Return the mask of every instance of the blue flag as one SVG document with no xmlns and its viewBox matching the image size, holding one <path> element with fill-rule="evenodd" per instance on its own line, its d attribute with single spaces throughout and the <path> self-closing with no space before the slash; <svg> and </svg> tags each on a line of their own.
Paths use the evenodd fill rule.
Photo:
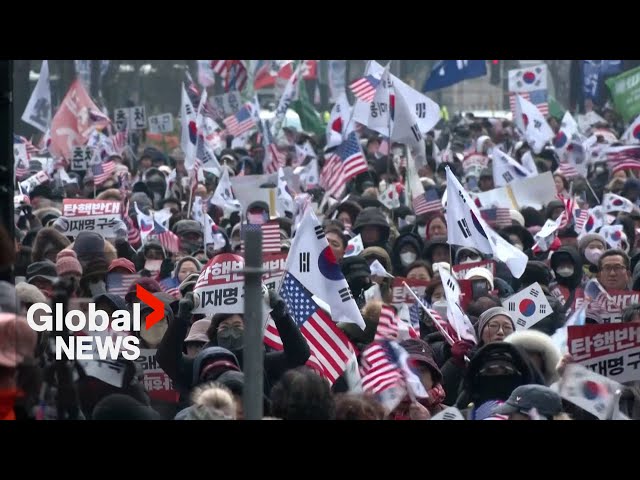
<svg viewBox="0 0 640 480">
<path fill-rule="evenodd" d="M 422 89 L 424 92 L 436 90 L 456 84 L 464 80 L 483 76 L 487 74 L 486 64 L 486 60 L 442 60 L 435 64 L 430 75 L 427 79 Z"/>
<path fill-rule="evenodd" d="M 604 92 L 603 88 L 605 79 L 609 77 L 617 74 L 622 71 L 622 60 L 582 60 L 583 86 L 583 93 L 584 99 L 591 99 L 598 105 L 602 104 L 604 100 L 603 96 Z"/>
</svg>

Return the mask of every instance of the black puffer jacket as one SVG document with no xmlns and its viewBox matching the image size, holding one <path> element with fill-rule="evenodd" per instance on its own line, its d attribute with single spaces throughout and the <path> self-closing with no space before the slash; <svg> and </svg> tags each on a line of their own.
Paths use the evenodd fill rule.
<svg viewBox="0 0 640 480">
<path fill-rule="evenodd" d="M 382 235 L 378 242 L 374 243 L 367 243 L 363 241 L 363 244 L 365 248 L 372 246 L 378 246 L 384 248 L 391 256 L 391 249 L 389 244 L 390 228 L 389 224 L 385 216 L 379 208 L 373 207 L 367 207 L 359 214 L 353 227 L 353 231 L 356 235 L 361 233 L 362 229 L 366 226 L 377 226 L 382 228 Z"/>
<path fill-rule="evenodd" d="M 403 246 L 408 245 L 412 245 L 416 251 L 416 259 L 419 259 L 424 247 L 424 244 L 422 240 L 416 233 L 411 232 L 407 232 L 398 236 L 393 245 L 391 255 L 391 259 L 394 275 L 399 276 L 406 276 L 407 267 L 403 266 L 400 256 L 400 252 Z"/>
</svg>

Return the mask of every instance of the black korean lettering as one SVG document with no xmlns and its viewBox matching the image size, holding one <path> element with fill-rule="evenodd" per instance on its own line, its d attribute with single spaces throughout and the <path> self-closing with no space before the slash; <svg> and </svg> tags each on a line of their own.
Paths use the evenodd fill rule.
<svg viewBox="0 0 640 480">
<path fill-rule="evenodd" d="M 229 288 L 223 289 L 224 306 L 225 305 L 235 305 L 237 302 L 238 287 L 234 287 L 233 288 Z"/>
<path fill-rule="evenodd" d="M 370 107 L 370 116 L 373 118 L 377 118 L 379 114 L 377 106 L 375 102 L 371 102 Z"/>
<path fill-rule="evenodd" d="M 217 289 L 213 292 L 214 294 L 214 306 L 218 306 L 222 305 L 223 301 L 223 290 L 221 289 Z"/>
</svg>

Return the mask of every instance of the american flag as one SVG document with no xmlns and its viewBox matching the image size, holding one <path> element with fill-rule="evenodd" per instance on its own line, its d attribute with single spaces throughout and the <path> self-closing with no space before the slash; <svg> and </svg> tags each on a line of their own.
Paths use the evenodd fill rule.
<svg viewBox="0 0 640 480">
<path fill-rule="evenodd" d="M 320 184 L 326 191 L 328 195 L 340 197 L 344 190 L 345 184 L 355 176 L 368 170 L 368 166 L 361 149 L 356 132 L 351 132 L 347 138 L 336 150 L 323 167 L 320 177 Z"/>
<path fill-rule="evenodd" d="M 451 346 L 454 342 L 453 339 L 458 337 L 457 335 L 448 321 L 443 319 L 437 311 L 432 309 L 427 309 L 430 315 L 436 323 L 435 327 L 438 329 L 445 339 Z M 423 310 L 420 304 L 416 302 L 409 309 L 410 321 L 414 328 L 419 332 L 420 330 L 420 315 Z"/>
<path fill-rule="evenodd" d="M 246 105 L 245 105 L 236 113 L 224 119 L 224 123 L 229 134 L 237 137 L 257 126 L 256 125 L 255 119 Z"/>
<path fill-rule="evenodd" d="M 225 79 L 225 92 L 234 89 L 241 91 L 246 84 L 248 76 L 246 68 L 241 60 L 212 60 L 211 65 L 212 70 L 223 78 Z"/>
<path fill-rule="evenodd" d="M 404 378 L 403 373 L 397 361 L 395 353 L 388 342 L 376 342 L 367 347 L 363 353 L 361 362 L 362 364 L 362 387 L 364 391 L 371 392 L 375 394 L 379 394 L 392 387 L 404 384 Z"/>
<path fill-rule="evenodd" d="M 181 299 L 181 295 L 179 289 L 180 282 L 179 282 L 178 278 L 170 277 L 159 282 L 162 289 L 166 293 L 177 299 Z"/>
<path fill-rule="evenodd" d="M 625 160 L 619 161 L 612 166 L 609 162 L 609 166 L 612 167 L 612 175 L 619 171 L 628 170 L 640 170 L 640 161 L 632 159 Z"/>
<path fill-rule="evenodd" d="M 244 232 L 252 230 L 262 230 L 263 237 L 262 240 L 262 249 L 263 253 L 281 253 L 281 248 L 279 224 L 276 220 L 273 220 L 261 225 L 247 224 L 242 225 L 241 242 L 241 252 L 244 252 Z"/>
<path fill-rule="evenodd" d="M 513 223 L 511 217 L 509 208 L 490 208 L 480 210 L 481 216 L 490 226 L 495 227 L 504 227 L 511 226 Z"/>
<path fill-rule="evenodd" d="M 38 148 L 33 145 L 31 141 L 22 136 L 21 136 L 14 134 L 14 144 L 21 143 L 25 145 L 27 153 L 29 159 L 33 156 L 38 155 L 39 151 Z"/>
<path fill-rule="evenodd" d="M 16 164 L 15 167 L 15 175 L 17 179 L 21 180 L 29 174 L 29 166 L 23 158 L 20 158 Z"/>
<path fill-rule="evenodd" d="M 560 163 L 558 168 L 555 172 L 555 174 L 559 174 L 569 179 L 574 178 L 580 176 L 580 174 L 576 168 L 575 165 L 569 162 Z"/>
<path fill-rule="evenodd" d="M 131 286 L 136 280 L 141 277 L 137 274 L 130 274 L 112 273 L 107 274 L 107 282 L 106 288 L 108 293 L 116 295 L 123 297 L 127 294 Z"/>
<path fill-rule="evenodd" d="M 92 172 L 94 179 L 94 185 L 98 186 L 106 182 L 111 176 L 115 170 L 115 163 L 112 161 L 106 161 L 108 162 L 94 164 L 92 167 Z"/>
<path fill-rule="evenodd" d="M 381 80 L 376 78 L 372 75 L 368 75 L 353 82 L 349 87 L 354 95 L 360 100 L 365 102 L 369 102 L 373 101 L 375 94 L 377 88 Z"/>
<path fill-rule="evenodd" d="M 412 201 L 413 209 L 416 215 L 419 215 L 431 212 L 439 212 L 443 210 L 442 202 L 435 188 L 431 187 L 426 190 L 423 194 L 413 198 Z"/>
<path fill-rule="evenodd" d="M 180 241 L 178 236 L 169 230 L 154 219 L 153 221 L 154 225 L 153 229 L 147 234 L 156 236 L 160 244 L 168 251 L 176 254 L 179 250 Z"/>
<path fill-rule="evenodd" d="M 510 93 L 510 108 L 513 115 L 515 114 L 516 95 L 520 95 L 523 98 L 529 101 L 536 106 L 541 113 L 545 116 L 549 114 L 549 108 L 546 90 L 541 90 L 537 91 L 520 93 Z"/>
<path fill-rule="evenodd" d="M 275 143 L 270 143 L 267 148 L 266 153 L 268 160 L 268 162 L 265 168 L 265 173 L 269 174 L 277 172 L 279 168 L 286 166 L 286 153 L 280 151 Z"/>
<path fill-rule="evenodd" d="M 128 144 L 128 133 L 125 129 L 125 131 L 119 131 L 109 138 L 110 145 L 112 151 L 119 155 L 121 155 L 126 148 Z"/>
<path fill-rule="evenodd" d="M 375 341 L 386 339 L 392 339 L 397 340 L 399 337 L 399 331 L 402 327 L 401 322 L 404 324 L 399 318 L 393 307 L 386 305 L 382 305 L 379 320 L 374 340 Z M 408 326 L 408 335 L 411 339 L 420 337 L 412 326 Z"/>
<path fill-rule="evenodd" d="M 324 377 L 332 384 L 343 374 L 354 350 L 346 336 L 323 310 L 313 301 L 311 293 L 296 279 L 290 273 L 286 271 L 280 291 L 280 294 L 286 303 L 292 317 L 303 335 L 307 341 L 311 351 L 311 356 L 307 365 L 315 369 L 319 369 Z M 265 332 L 264 339 L 265 344 L 277 350 L 283 350 L 282 341 L 274 322 L 270 318 Z"/>
<path fill-rule="evenodd" d="M 581 233 L 589 217 L 589 211 L 585 209 L 576 209 L 574 212 L 574 217 L 575 223 L 574 230 L 579 234 Z"/>
</svg>

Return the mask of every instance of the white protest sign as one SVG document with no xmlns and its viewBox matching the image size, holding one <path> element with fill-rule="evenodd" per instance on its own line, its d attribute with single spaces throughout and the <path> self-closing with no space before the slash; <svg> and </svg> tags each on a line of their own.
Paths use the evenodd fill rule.
<svg viewBox="0 0 640 480">
<path fill-rule="evenodd" d="M 474 194 L 481 203 L 482 207 L 503 207 L 513 209 L 520 209 L 527 206 L 539 209 L 546 205 L 557 198 L 552 172 L 546 172 L 536 176 L 511 182 L 508 187 L 503 187 L 484 192 Z"/>
<path fill-rule="evenodd" d="M 29 163 L 29 156 L 26 149 L 26 145 L 22 143 L 16 143 L 13 145 L 14 149 L 14 164 L 23 166 L 28 167 Z"/>
<path fill-rule="evenodd" d="M 164 134 L 173 132 L 174 128 L 173 119 L 173 115 L 169 113 L 159 115 L 155 116 L 149 116 L 149 132 L 155 134 Z"/>
<path fill-rule="evenodd" d="M 57 222 L 58 227 L 64 235 L 75 237 L 82 231 L 94 231 L 101 234 L 105 238 L 114 238 L 116 229 L 121 226 L 121 204 L 117 201 L 98 200 L 72 199 L 63 199 L 63 216 L 60 217 Z"/>
<path fill-rule="evenodd" d="M 108 384 L 118 388 L 122 388 L 126 369 L 124 364 L 115 361 L 101 360 L 76 360 L 83 368 L 86 375 L 100 380 Z"/>
<path fill-rule="evenodd" d="M 515 324 L 516 330 L 523 330 L 529 328 L 552 313 L 554 313 L 546 297 L 539 284 L 537 282 L 510 297 L 503 302 L 503 307 L 509 311 Z"/>
<path fill-rule="evenodd" d="M 90 147 L 84 146 L 77 146 L 73 148 L 70 169 L 74 171 L 82 172 L 87 170 L 93 156 L 93 151 Z"/>
<path fill-rule="evenodd" d="M 129 124 L 130 119 L 129 108 L 118 108 L 114 110 L 115 125 L 118 131 L 122 131 L 126 130 Z"/>
<path fill-rule="evenodd" d="M 130 120 L 129 123 L 130 129 L 134 130 L 142 130 L 146 128 L 146 121 L 145 106 L 135 106 L 129 109 Z"/>
<path fill-rule="evenodd" d="M 43 171 L 41 171 L 31 176 L 22 182 L 20 184 L 22 191 L 29 193 L 37 186 L 45 182 L 49 179 L 48 175 Z"/>
<path fill-rule="evenodd" d="M 192 313 L 203 313 L 209 315 L 220 313 L 231 313 L 244 314 L 244 276 L 241 272 L 244 268 L 244 259 L 240 256 L 232 254 L 221 254 L 212 258 L 203 269 L 194 288 L 194 299 L 195 307 Z"/>
</svg>

